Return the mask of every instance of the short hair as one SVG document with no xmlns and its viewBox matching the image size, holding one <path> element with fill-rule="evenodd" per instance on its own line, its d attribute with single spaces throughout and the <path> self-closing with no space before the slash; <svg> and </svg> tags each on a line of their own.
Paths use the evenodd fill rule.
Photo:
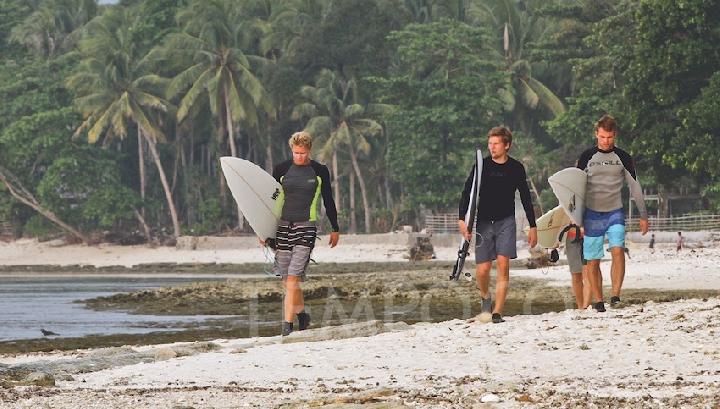
<svg viewBox="0 0 720 409">
<path fill-rule="evenodd" d="M 488 133 L 488 138 L 496 136 L 501 138 L 505 144 L 512 144 L 512 132 L 505 127 L 502 126 L 492 127 Z"/>
<path fill-rule="evenodd" d="M 313 149 L 312 148 L 312 137 L 308 132 L 304 131 L 300 131 L 293 134 L 290 138 L 288 142 L 291 149 L 295 146 L 305 147 L 309 150 Z"/>
<path fill-rule="evenodd" d="M 614 117 L 605 113 L 596 123 L 596 130 L 602 129 L 608 132 L 617 132 L 617 123 Z"/>
</svg>

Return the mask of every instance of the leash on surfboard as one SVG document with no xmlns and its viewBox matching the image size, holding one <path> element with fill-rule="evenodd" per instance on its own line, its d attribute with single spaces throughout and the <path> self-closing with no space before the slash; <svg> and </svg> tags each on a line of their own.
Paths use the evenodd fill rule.
<svg viewBox="0 0 720 409">
<path fill-rule="evenodd" d="M 273 272 L 273 268 L 275 263 L 275 255 L 273 250 L 268 246 L 264 246 L 263 251 L 266 263 L 263 267 L 263 271 L 265 275 L 275 278 L 280 276 Z"/>
</svg>

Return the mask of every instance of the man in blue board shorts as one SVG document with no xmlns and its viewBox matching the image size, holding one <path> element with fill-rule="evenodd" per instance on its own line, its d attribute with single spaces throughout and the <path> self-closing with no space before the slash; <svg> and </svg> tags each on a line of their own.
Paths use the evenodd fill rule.
<svg viewBox="0 0 720 409">
<path fill-rule="evenodd" d="M 587 173 L 586 208 L 583 221 L 585 234 L 583 246 L 583 255 L 587 261 L 588 277 L 591 288 L 591 295 L 596 301 L 593 307 L 600 312 L 605 312 L 602 290 L 602 280 L 600 270 L 600 261 L 603 256 L 604 239 L 607 234 L 612 260 L 611 271 L 612 289 L 611 306 L 617 306 L 620 302 L 620 293 L 625 273 L 625 222 L 621 194 L 623 183 L 626 181 L 640 213 L 640 230 L 643 235 L 647 233 L 649 226 L 642 190 L 637 178 L 632 157 L 614 144 L 617 131 L 617 121 L 610 115 L 604 115 L 596 124 L 596 146 L 582 153 L 576 165 Z"/>
<path fill-rule="evenodd" d="M 476 264 L 476 278 L 481 297 L 481 314 L 490 315 L 494 324 L 504 322 L 502 314 L 509 283 L 509 260 L 516 258 L 515 192 L 519 190 L 521 199 L 530 227 L 528 239 L 531 248 L 537 244 L 537 231 L 534 211 L 528 186 L 526 173 L 523 164 L 507 155 L 512 143 L 512 134 L 506 127 L 495 127 L 488 132 L 488 149 L 490 153 L 483 161 L 475 230 L 476 238 L 475 254 Z M 471 171 L 463 190 L 459 204 L 459 228 L 462 235 L 469 241 L 472 237 L 465 224 L 464 217 L 470 203 L 470 195 L 473 179 L 473 171 Z M 494 307 L 489 292 L 489 278 L 493 259 L 497 260 L 496 297 Z"/>
</svg>

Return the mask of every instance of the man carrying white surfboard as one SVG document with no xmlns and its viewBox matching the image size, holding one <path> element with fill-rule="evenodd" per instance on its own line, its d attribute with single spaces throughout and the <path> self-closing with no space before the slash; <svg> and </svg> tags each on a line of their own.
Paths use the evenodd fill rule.
<svg viewBox="0 0 720 409">
<path fill-rule="evenodd" d="M 625 272 L 625 225 L 621 194 L 623 183 L 627 182 L 640 214 L 640 231 L 644 236 L 649 229 L 648 218 L 641 187 L 638 183 L 632 156 L 614 145 L 617 129 L 617 123 L 611 115 L 604 115 L 596 124 L 596 146 L 582 153 L 576 165 L 587 173 L 587 184 L 585 200 L 586 206 L 583 221 L 584 232 L 583 255 L 586 260 L 592 295 L 596 302 L 594 306 L 597 311 L 604 312 L 605 308 L 603 299 L 600 269 L 600 261 L 603 256 L 604 238 L 607 234 L 612 257 L 611 273 L 612 285 L 611 307 L 620 304 L 620 294 Z"/>
<path fill-rule="evenodd" d="M 475 253 L 476 265 L 476 279 L 481 297 L 481 318 L 490 316 L 494 324 L 503 322 L 502 313 L 509 285 L 509 260 L 517 258 L 516 239 L 515 206 L 514 202 L 516 189 L 519 193 L 530 227 L 528 239 L 531 248 L 537 244 L 537 231 L 535 217 L 524 167 L 520 162 L 507 155 L 512 143 L 512 134 L 506 127 L 493 127 L 488 134 L 488 149 L 491 155 L 483 160 L 478 202 L 475 233 L 476 237 Z M 459 228 L 462 235 L 468 240 L 472 239 L 464 219 L 470 200 L 473 172 L 471 171 L 463 190 L 459 204 Z M 493 260 L 497 260 L 496 294 L 494 306 L 489 291 L 490 272 Z"/>
<path fill-rule="evenodd" d="M 332 193 L 329 171 L 327 167 L 311 159 L 312 138 L 308 132 L 296 132 L 289 140 L 293 158 L 276 166 L 272 175 L 282 186 L 278 203 L 282 207 L 281 216 L 276 235 L 276 246 L 274 272 L 282 277 L 285 289 L 284 308 L 284 320 L 282 324 L 282 336 L 289 335 L 293 330 L 293 323 L 296 316 L 298 320 L 298 330 L 304 330 L 309 326 L 310 316 L 304 309 L 304 301 L 300 282 L 304 280 L 306 271 L 316 239 L 319 197 L 322 196 L 327 216 L 331 224 L 330 247 L 335 247 L 339 239 L 339 226 L 337 220 L 337 213 Z"/>
</svg>

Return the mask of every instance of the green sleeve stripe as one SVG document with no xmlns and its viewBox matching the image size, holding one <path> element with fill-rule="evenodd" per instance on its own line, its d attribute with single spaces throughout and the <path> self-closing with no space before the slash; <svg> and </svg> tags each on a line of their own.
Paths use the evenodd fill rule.
<svg viewBox="0 0 720 409">
<path fill-rule="evenodd" d="M 321 191 L 322 183 L 320 176 L 315 176 L 318 183 L 316 189 L 313 200 L 310 206 L 310 214 L 309 221 L 317 221 L 318 217 L 317 216 L 317 209 L 320 195 Z"/>
<path fill-rule="evenodd" d="M 275 203 L 275 215 L 279 218 L 281 218 L 284 204 L 284 191 L 282 187 L 282 180 L 283 180 L 285 176 L 284 175 L 280 177 L 280 185 L 281 183 L 280 192 L 278 198 Z"/>
</svg>

